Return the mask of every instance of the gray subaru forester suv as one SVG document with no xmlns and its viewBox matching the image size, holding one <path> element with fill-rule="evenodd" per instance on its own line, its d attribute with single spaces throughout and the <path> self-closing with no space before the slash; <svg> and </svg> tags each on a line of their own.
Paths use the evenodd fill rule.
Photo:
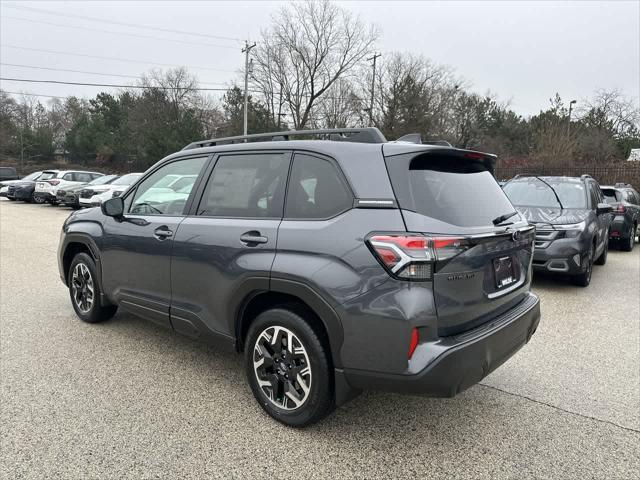
<svg viewBox="0 0 640 480">
<path fill-rule="evenodd" d="M 530 292 L 534 229 L 518 214 L 493 177 L 494 155 L 442 146 L 399 141 L 389 142 L 374 128 L 269 133 L 196 142 L 158 162 L 121 196 L 106 201 L 101 207 L 75 212 L 65 221 L 59 247 L 59 268 L 77 315 L 86 322 L 106 321 L 119 308 L 182 333 L 245 354 L 247 378 L 256 399 L 268 414 L 287 425 L 299 427 L 314 423 L 365 388 L 444 397 L 453 396 L 481 380 L 527 343 L 540 323 L 539 299 Z M 189 187 L 175 191 L 163 187 L 167 177 L 197 176 Z"/>
</svg>

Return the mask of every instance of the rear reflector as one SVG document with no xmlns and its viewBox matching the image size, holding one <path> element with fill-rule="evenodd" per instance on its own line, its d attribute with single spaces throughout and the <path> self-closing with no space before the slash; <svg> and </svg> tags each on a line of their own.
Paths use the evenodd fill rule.
<svg viewBox="0 0 640 480">
<path fill-rule="evenodd" d="M 59 184 L 60 182 L 60 180 L 55 179 L 53 180 L 48 180 L 47 182 L 53 186 L 55 186 Z"/>
<path fill-rule="evenodd" d="M 411 334 L 408 353 L 408 359 L 411 359 L 414 352 L 418 344 L 419 339 L 418 330 L 418 329 L 414 327 L 411 332 Z"/>
</svg>

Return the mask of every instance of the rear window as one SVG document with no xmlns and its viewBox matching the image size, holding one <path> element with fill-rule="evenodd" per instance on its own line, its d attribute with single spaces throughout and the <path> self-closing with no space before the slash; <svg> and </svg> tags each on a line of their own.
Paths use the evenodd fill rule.
<svg viewBox="0 0 640 480">
<path fill-rule="evenodd" d="M 403 172 L 397 167 L 389 169 L 394 190 L 400 207 L 456 226 L 469 227 L 492 225 L 492 221 L 500 216 L 514 211 L 513 207 L 493 176 L 482 163 L 456 158 L 423 156 L 412 159 L 408 170 Z M 389 159 L 388 164 L 392 164 L 395 159 Z"/>
<path fill-rule="evenodd" d="M 57 172 L 43 172 L 41 176 L 37 178 L 39 179 L 37 180 L 48 180 L 53 178 L 56 176 Z"/>
<path fill-rule="evenodd" d="M 613 204 L 617 203 L 621 201 L 621 197 L 620 192 L 617 191 L 613 189 L 601 189 L 607 203 L 612 204 Z"/>
<path fill-rule="evenodd" d="M 3 175 L 16 175 L 17 173 L 15 168 L 11 167 L 0 167 L 0 174 Z"/>
</svg>

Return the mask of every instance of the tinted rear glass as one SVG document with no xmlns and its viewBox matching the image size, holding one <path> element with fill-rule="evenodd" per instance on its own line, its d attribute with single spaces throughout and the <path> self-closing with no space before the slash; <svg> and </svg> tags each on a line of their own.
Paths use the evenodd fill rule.
<svg viewBox="0 0 640 480">
<path fill-rule="evenodd" d="M 14 167 L 0 167 L 0 174 L 3 175 L 16 175 L 17 173 Z"/>
<path fill-rule="evenodd" d="M 492 221 L 500 216 L 515 210 L 491 173 L 478 163 L 456 158 L 442 158 L 425 156 L 415 158 L 411 161 L 408 171 L 402 172 L 396 168 L 390 169 L 391 179 L 400 207 L 456 226 L 471 227 L 492 225 Z M 390 158 L 389 163 L 395 161 Z"/>
<path fill-rule="evenodd" d="M 57 172 L 43 172 L 43 173 L 39 178 L 38 176 L 38 180 L 48 180 L 53 178 L 56 176 Z"/>
<path fill-rule="evenodd" d="M 613 189 L 601 189 L 607 203 L 612 204 L 618 203 L 620 200 L 620 193 Z"/>
<path fill-rule="evenodd" d="M 503 188 L 513 204 L 517 206 L 522 206 L 548 208 L 559 208 L 560 206 L 555 194 L 559 197 L 561 203 L 564 208 L 571 208 L 582 209 L 587 208 L 587 197 L 584 183 L 579 180 L 565 179 L 549 177 L 543 177 L 539 179 L 535 177 L 527 177 L 513 180 L 506 184 Z"/>
</svg>

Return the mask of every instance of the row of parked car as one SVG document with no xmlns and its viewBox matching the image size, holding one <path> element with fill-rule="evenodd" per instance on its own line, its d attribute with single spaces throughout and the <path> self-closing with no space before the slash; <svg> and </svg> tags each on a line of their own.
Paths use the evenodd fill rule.
<svg viewBox="0 0 640 480">
<path fill-rule="evenodd" d="M 14 201 L 18 200 L 32 203 L 58 205 L 65 205 L 75 209 L 100 205 L 103 201 L 113 197 L 119 195 L 137 180 L 143 174 L 139 173 L 132 173 L 124 175 L 106 175 L 99 172 L 71 170 L 46 170 L 33 172 L 21 179 L 0 182 L 0 195 Z"/>
<path fill-rule="evenodd" d="M 569 275 L 577 285 L 586 286 L 590 283 L 593 265 L 605 265 L 609 247 L 614 246 L 626 251 L 633 251 L 640 222 L 640 195 L 630 184 L 620 183 L 610 186 L 600 186 L 589 174 L 578 177 L 546 176 L 529 176 L 518 176 L 508 181 L 501 182 L 504 191 L 518 211 L 531 224 L 536 225 L 535 250 L 532 266 L 534 270 Z"/>
</svg>

